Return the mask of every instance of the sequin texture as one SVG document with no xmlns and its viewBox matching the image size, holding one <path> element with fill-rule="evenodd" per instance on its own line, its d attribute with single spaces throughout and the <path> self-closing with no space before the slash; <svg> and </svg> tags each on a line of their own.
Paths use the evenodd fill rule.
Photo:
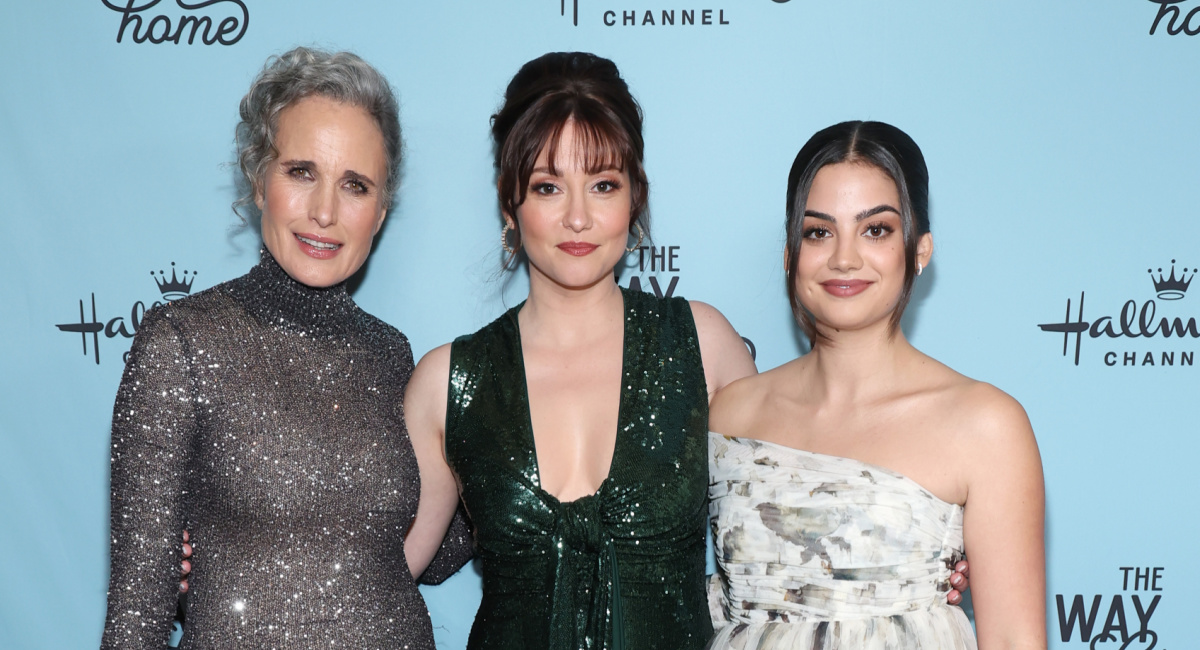
<svg viewBox="0 0 1200 650">
<path fill-rule="evenodd" d="M 539 486 L 517 319 L 518 306 L 475 334 L 456 340 L 452 348 L 445 453 L 459 479 L 463 499 L 474 523 L 483 577 L 483 599 L 468 641 L 469 650 L 495 649 L 616 650 L 685 650 L 702 648 L 712 632 L 705 596 L 705 539 L 707 472 L 707 393 L 692 315 L 687 302 L 623 290 L 625 305 L 624 366 L 617 439 L 610 474 L 596 493 L 571 502 L 560 502 Z"/>
<path fill-rule="evenodd" d="M 404 427 L 401 398 L 413 366 L 409 345 L 402 333 L 357 308 L 343 285 L 317 290 L 293 281 L 265 251 L 260 263 L 245 276 L 147 313 L 135 338 L 114 407 L 111 468 L 111 572 L 102 648 L 162 648 L 176 610 L 182 528 L 190 530 L 195 548 L 186 630 L 180 648 L 282 647 L 434 648 L 428 611 L 407 569 L 402 540 L 416 511 L 419 483 L 416 461 Z M 443 578 L 468 559 L 470 541 L 460 519 L 427 577 Z"/>
</svg>

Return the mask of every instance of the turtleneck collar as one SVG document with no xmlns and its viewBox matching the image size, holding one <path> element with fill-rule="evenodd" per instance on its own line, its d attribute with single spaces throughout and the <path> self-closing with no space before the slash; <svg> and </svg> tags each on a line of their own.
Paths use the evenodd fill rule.
<svg viewBox="0 0 1200 650">
<path fill-rule="evenodd" d="M 345 281 L 327 288 L 315 288 L 300 283 L 286 273 L 264 246 L 260 254 L 260 261 L 248 274 L 230 283 L 230 290 L 249 312 L 266 325 L 277 326 L 314 335 L 334 335 L 347 333 L 361 312 L 348 293 Z"/>
</svg>

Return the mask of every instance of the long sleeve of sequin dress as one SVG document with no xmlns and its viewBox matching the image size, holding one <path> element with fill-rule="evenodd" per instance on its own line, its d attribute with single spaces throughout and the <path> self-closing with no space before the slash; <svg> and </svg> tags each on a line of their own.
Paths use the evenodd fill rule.
<svg viewBox="0 0 1200 650">
<path fill-rule="evenodd" d="M 112 462 L 112 528 L 109 603 L 102 648 L 163 648 L 175 609 L 181 527 L 189 529 L 195 545 L 186 627 L 180 648 L 434 648 L 432 626 L 424 602 L 407 568 L 402 542 L 415 514 L 420 486 L 416 460 L 403 423 L 402 395 L 413 366 L 408 341 L 398 331 L 357 308 L 343 285 L 317 290 L 295 282 L 265 253 L 261 263 L 245 276 L 149 312 L 137 336 L 114 410 Z M 433 573 L 447 574 L 467 559 L 470 541 L 460 536 Z"/>
<path fill-rule="evenodd" d="M 179 583 L 180 536 L 183 525 L 183 480 L 196 423 L 194 398 L 183 340 L 169 320 L 154 314 L 144 319 L 128 360 L 114 408 L 111 459 L 112 492 L 110 533 L 111 559 L 109 600 L 104 633 L 104 648 L 162 648 L 175 611 L 173 606 Z M 146 607 L 150 603 L 161 603 L 160 607 Z"/>
</svg>

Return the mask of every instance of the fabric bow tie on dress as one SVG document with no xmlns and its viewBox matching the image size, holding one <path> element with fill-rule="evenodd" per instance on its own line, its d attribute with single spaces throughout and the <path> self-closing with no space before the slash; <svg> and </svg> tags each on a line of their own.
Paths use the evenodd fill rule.
<svg viewBox="0 0 1200 650">
<path fill-rule="evenodd" d="M 620 588 L 614 541 L 604 528 L 601 513 L 601 498 L 597 495 L 591 495 L 572 501 L 558 503 L 556 508 L 555 549 L 557 554 L 555 588 L 551 604 L 550 648 L 565 650 L 589 650 L 592 643 L 612 637 L 612 650 L 624 650 Z"/>
</svg>

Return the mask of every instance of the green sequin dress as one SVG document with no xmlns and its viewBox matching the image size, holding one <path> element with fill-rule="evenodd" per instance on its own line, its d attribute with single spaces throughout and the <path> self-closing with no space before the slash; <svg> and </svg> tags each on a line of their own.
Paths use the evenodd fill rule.
<svg viewBox="0 0 1200 650">
<path fill-rule="evenodd" d="M 483 598 L 468 641 L 468 650 L 685 650 L 702 648 L 713 633 L 705 595 L 705 545 L 707 470 L 707 393 L 695 327 L 688 302 L 678 298 L 660 299 L 646 293 L 622 290 L 625 308 L 623 374 L 616 443 L 610 473 L 595 494 L 563 503 L 541 488 L 535 453 L 516 307 L 476 333 L 456 339 L 452 347 L 446 431 L 446 455 L 460 482 L 462 499 L 473 521 L 483 577 Z"/>
</svg>

